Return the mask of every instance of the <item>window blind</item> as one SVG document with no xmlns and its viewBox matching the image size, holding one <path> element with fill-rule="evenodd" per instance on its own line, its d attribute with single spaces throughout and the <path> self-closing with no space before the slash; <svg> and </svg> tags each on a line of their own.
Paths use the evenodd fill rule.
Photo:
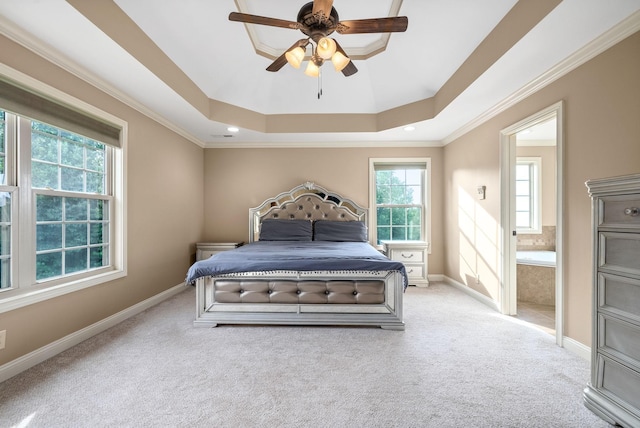
<svg viewBox="0 0 640 428">
<path fill-rule="evenodd" d="M 81 135 L 115 147 L 120 147 L 120 128 L 116 126 L 77 110 L 60 102 L 56 101 L 4 80 L 0 80 L 0 108 L 7 111 L 34 119 Z"/>
</svg>

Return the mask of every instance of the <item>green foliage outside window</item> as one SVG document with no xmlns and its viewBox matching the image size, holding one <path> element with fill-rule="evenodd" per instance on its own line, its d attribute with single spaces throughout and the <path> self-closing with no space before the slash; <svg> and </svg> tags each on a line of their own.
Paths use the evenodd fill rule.
<svg viewBox="0 0 640 428">
<path fill-rule="evenodd" d="M 376 205 L 377 239 L 379 244 L 382 240 L 422 240 L 422 195 L 423 171 L 418 169 L 390 169 L 388 170 L 376 170 Z"/>
</svg>

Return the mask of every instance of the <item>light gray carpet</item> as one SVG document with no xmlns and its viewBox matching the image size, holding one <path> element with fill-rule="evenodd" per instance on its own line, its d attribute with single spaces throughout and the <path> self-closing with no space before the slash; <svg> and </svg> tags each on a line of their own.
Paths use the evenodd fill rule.
<svg viewBox="0 0 640 428">
<path fill-rule="evenodd" d="M 212 328 L 193 328 L 195 294 L 192 288 L 19 375 L 0 384 L 0 427 L 521 427 L 610 427 L 583 406 L 581 393 L 589 378 L 589 363 L 555 345 L 552 336 L 497 313 L 454 288 L 440 283 L 427 288 L 410 287 L 405 296 L 406 332 L 390 331 L 374 328 L 231 326 Z"/>
</svg>

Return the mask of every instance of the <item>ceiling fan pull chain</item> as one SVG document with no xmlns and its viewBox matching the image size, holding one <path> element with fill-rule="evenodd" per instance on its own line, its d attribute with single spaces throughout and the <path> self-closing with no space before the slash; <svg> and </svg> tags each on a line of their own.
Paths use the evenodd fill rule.
<svg viewBox="0 0 640 428">
<path fill-rule="evenodd" d="M 318 76 L 318 99 L 320 99 L 322 95 L 322 72 L 320 69 Z"/>
</svg>

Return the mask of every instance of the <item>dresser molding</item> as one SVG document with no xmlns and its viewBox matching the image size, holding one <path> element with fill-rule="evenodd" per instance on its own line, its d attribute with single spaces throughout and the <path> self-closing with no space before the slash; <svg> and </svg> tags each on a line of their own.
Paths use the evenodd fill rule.
<svg viewBox="0 0 640 428">
<path fill-rule="evenodd" d="M 592 287 L 593 293 L 592 312 L 591 379 L 584 391 L 584 405 L 610 424 L 617 424 L 626 427 L 640 427 L 640 270 L 638 264 L 640 260 L 640 174 L 591 180 L 585 182 L 592 200 L 592 241 L 593 245 L 592 264 Z"/>
</svg>

